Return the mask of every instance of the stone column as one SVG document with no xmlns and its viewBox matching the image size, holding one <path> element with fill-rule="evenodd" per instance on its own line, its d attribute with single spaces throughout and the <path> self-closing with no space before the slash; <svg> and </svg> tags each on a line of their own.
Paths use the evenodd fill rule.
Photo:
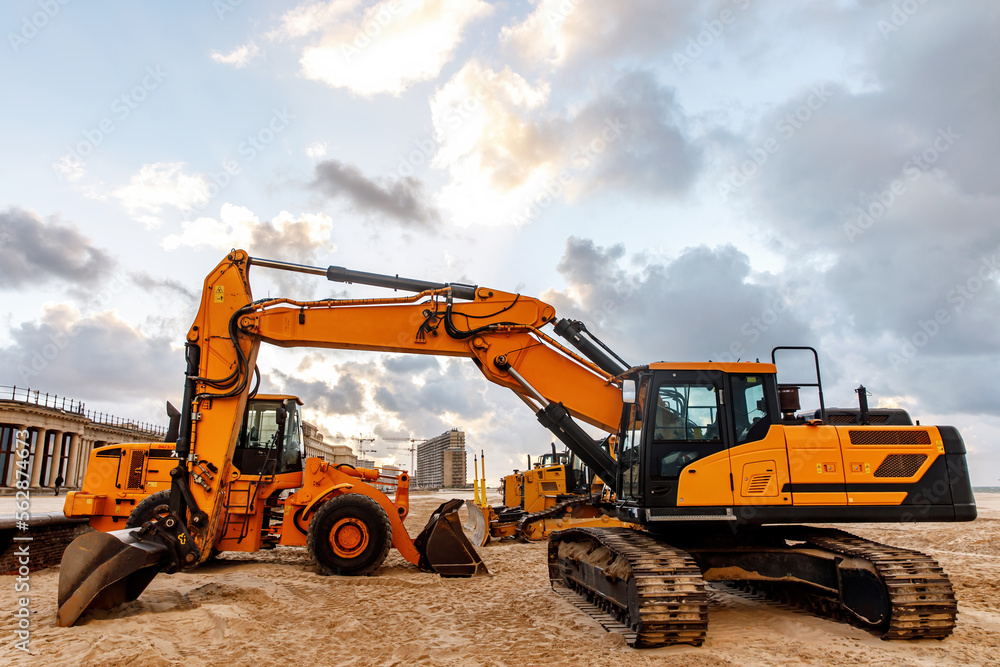
<svg viewBox="0 0 1000 667">
<path fill-rule="evenodd" d="M 17 466 L 17 462 L 29 460 L 20 458 L 17 453 L 22 447 L 18 445 L 18 434 L 22 431 L 27 431 L 28 426 L 23 424 L 19 424 L 12 427 L 17 430 L 12 434 L 12 445 L 13 451 L 12 456 L 13 462 L 8 464 L 10 472 L 8 487 L 16 487 L 17 480 L 20 479 L 18 472 L 23 469 Z M 26 440 L 30 444 L 30 431 Z"/>
<path fill-rule="evenodd" d="M 43 455 L 50 430 L 39 427 L 36 431 L 36 436 L 35 451 L 31 458 L 31 478 L 30 487 L 35 488 L 40 487 L 40 480 Z"/>
<path fill-rule="evenodd" d="M 70 448 L 64 480 L 64 486 L 69 487 L 74 487 L 78 485 L 76 469 L 82 444 L 81 434 L 73 433 L 70 437 Z"/>
</svg>

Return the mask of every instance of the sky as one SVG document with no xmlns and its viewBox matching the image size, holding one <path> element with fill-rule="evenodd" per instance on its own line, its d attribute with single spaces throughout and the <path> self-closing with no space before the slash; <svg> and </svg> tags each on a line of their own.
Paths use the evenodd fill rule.
<svg viewBox="0 0 1000 667">
<path fill-rule="evenodd" d="M 487 286 L 545 299 L 563 316 L 581 320 L 629 362 L 769 359 L 775 345 L 809 345 L 818 348 L 827 406 L 853 407 L 862 382 L 873 406 L 903 407 L 923 423 L 956 425 L 966 440 L 974 485 L 993 486 L 1000 476 L 1000 175 L 1000 6 L 986 0 L 833 0 L 811 3 L 767 1 L 403 0 L 284 3 L 226 0 L 178 3 L 84 3 L 67 0 L 17 0 L 2 5 L 0 66 L 7 102 L 0 107 L 0 385 L 28 387 L 85 401 L 88 408 L 162 424 L 166 399 L 179 405 L 183 384 L 183 344 L 205 276 L 234 246 L 269 259 Z M 465 430 L 469 452 L 484 452 L 490 483 L 548 449 L 551 437 L 512 393 L 486 382 L 469 360 L 325 350 L 263 348 L 259 358 L 264 391 L 300 394 L 306 415 L 337 443 L 374 436 L 379 463 L 410 462 L 393 437 L 428 438 L 452 427 Z M 261 270 L 251 273 L 254 295 L 306 298 L 373 294 L 372 290 Z M 779 366 L 779 381 L 810 381 L 793 360 Z"/>
</svg>

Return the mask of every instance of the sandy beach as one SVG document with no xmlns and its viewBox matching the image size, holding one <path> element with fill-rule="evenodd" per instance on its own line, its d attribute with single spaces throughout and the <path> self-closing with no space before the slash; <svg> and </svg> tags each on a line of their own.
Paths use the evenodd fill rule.
<svg viewBox="0 0 1000 667">
<path fill-rule="evenodd" d="M 1000 494 L 977 495 L 981 516 L 975 523 L 846 525 L 845 530 L 893 545 L 918 549 L 935 557 L 950 575 L 960 603 L 955 635 L 943 641 L 885 642 L 862 630 L 778 605 L 712 589 L 708 638 L 702 647 L 674 647 L 637 651 L 549 589 L 543 543 L 495 542 L 479 550 L 492 575 L 470 579 L 445 579 L 416 570 L 393 551 L 376 576 L 356 578 L 322 577 L 315 572 L 304 549 L 286 548 L 249 555 L 226 554 L 213 563 L 192 572 L 158 576 L 138 600 L 112 612 L 97 612 L 72 629 L 55 627 L 57 568 L 30 574 L 32 617 L 31 656 L 14 649 L 11 619 L 5 619 L 0 664 L 29 665 L 112 665 L 116 666 L 318 664 L 339 665 L 684 665 L 943 665 L 1000 665 L 1000 584 L 995 573 L 1000 560 Z M 413 495 L 407 528 L 414 537 L 445 494 Z M 15 577 L 0 577 L 0 603 L 5 611 L 16 608 Z M 34 511 L 51 511 L 61 507 L 61 499 L 37 498 Z M 6 513 L 7 498 L 0 500 L 0 513 Z"/>
</svg>

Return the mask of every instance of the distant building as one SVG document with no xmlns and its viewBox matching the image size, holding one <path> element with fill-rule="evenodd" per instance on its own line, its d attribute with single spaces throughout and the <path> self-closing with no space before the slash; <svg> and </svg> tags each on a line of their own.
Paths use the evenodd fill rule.
<svg viewBox="0 0 1000 667">
<path fill-rule="evenodd" d="M 325 442 L 325 437 L 316 425 L 303 421 L 303 435 L 306 457 L 317 457 L 334 464 L 345 463 L 357 467 L 358 463 L 357 457 L 349 446 L 343 445 L 335 445 Z"/>
<path fill-rule="evenodd" d="M 417 450 L 417 487 L 422 488 L 463 488 L 466 484 L 466 470 L 467 466 L 465 446 L 465 433 L 458 429 L 453 429 L 419 444 Z"/>
<path fill-rule="evenodd" d="M 80 485 L 85 475 L 90 453 L 95 448 L 110 444 L 137 442 L 162 442 L 166 433 L 163 427 L 124 419 L 85 409 L 84 404 L 76 400 L 21 388 L 0 387 L 0 488 L 15 488 L 18 480 L 27 480 L 31 488 L 54 487 L 56 478 L 61 477 L 63 488 L 74 488 Z M 26 460 L 17 455 L 18 435 L 25 431 L 29 455 Z M 17 463 L 27 461 L 28 469 L 21 469 Z"/>
</svg>

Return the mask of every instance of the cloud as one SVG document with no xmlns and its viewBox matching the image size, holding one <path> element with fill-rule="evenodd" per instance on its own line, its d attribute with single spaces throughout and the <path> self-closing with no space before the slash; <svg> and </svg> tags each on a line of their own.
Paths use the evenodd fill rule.
<svg viewBox="0 0 1000 667">
<path fill-rule="evenodd" d="M 138 286 L 148 291 L 153 291 L 158 290 L 173 294 L 182 297 L 186 303 L 193 304 L 197 303 L 199 298 L 199 293 L 193 290 L 178 280 L 158 278 L 144 272 L 133 272 L 128 275 L 130 280 Z"/>
<path fill-rule="evenodd" d="M 67 182 L 72 183 L 81 179 L 86 174 L 86 163 L 73 155 L 68 153 L 59 158 L 57 162 L 53 163 L 53 169 L 59 177 Z"/>
<path fill-rule="evenodd" d="M 440 207 L 450 212 L 454 219 L 486 224 L 518 224 L 534 218 L 555 200 L 575 201 L 608 188 L 657 197 L 683 194 L 693 183 L 701 165 L 701 150 L 688 136 L 683 113 L 671 89 L 663 86 L 648 72 L 621 72 L 609 87 L 586 101 L 558 110 L 550 103 L 550 85 L 544 82 L 531 83 L 508 68 L 498 72 L 474 60 L 466 64 L 430 101 L 438 150 L 432 166 L 448 170 L 450 181 L 439 194 Z"/>
<path fill-rule="evenodd" d="M 252 42 L 251 43 L 240 46 L 227 54 L 223 54 L 215 51 L 212 52 L 211 57 L 215 62 L 232 65 L 237 68 L 245 67 L 252 60 L 261 53 L 258 46 Z"/>
<path fill-rule="evenodd" d="M 309 409 L 330 415 L 351 415 L 361 413 L 364 408 L 364 395 L 361 383 L 351 375 L 346 373 L 342 374 L 332 386 L 324 381 L 306 381 L 293 377 L 278 370 L 274 370 L 267 374 L 266 381 L 261 385 L 281 387 L 281 392 L 298 396 Z"/>
<path fill-rule="evenodd" d="M 115 262 L 107 252 L 96 247 L 72 225 L 62 224 L 55 218 L 44 223 L 35 213 L 18 208 L 10 208 L 0 213 L 0 247 L 3 259 L 0 263 L 0 288 L 10 288 L 61 280 L 67 281 L 75 285 L 94 286 L 115 267 Z"/>
<path fill-rule="evenodd" d="M 345 15 L 354 11 L 360 4 L 360 0 L 334 0 L 327 2 L 305 3 L 285 13 L 282 17 L 280 27 L 267 35 L 272 39 L 280 40 L 300 37 L 335 26 L 342 21 Z"/>
<path fill-rule="evenodd" d="M 219 219 L 204 217 L 181 223 L 181 233 L 166 236 L 161 243 L 167 251 L 183 247 L 209 247 L 224 253 L 235 247 L 245 249 L 252 255 L 303 264 L 314 264 L 321 253 L 333 253 L 337 247 L 330 242 L 333 220 L 325 214 L 303 214 L 297 217 L 291 213 L 283 211 L 269 221 L 262 221 L 250 209 L 227 203 L 221 207 Z M 312 276 L 282 271 L 268 271 L 261 274 L 274 284 L 282 295 L 288 296 L 294 294 L 302 298 L 312 298 L 316 290 L 325 285 Z"/>
<path fill-rule="evenodd" d="M 19 385 L 43 388 L 47 391 L 88 400 L 115 401 L 128 401 L 139 395 L 164 397 L 178 393 L 182 386 L 183 354 L 173 349 L 167 337 L 147 334 L 140 328 L 121 320 L 112 311 L 85 316 L 66 304 L 58 304 L 45 307 L 40 321 L 23 323 L 7 332 L 12 343 L 0 349 L 0 365 L 7 370 L 11 380 Z"/>
<path fill-rule="evenodd" d="M 327 152 L 327 146 L 326 142 L 315 142 L 307 146 L 306 153 L 310 158 L 316 159 L 320 159 L 326 156 Z"/>
<path fill-rule="evenodd" d="M 208 200 L 210 195 L 208 182 L 200 175 L 188 175 L 183 172 L 184 162 L 169 163 L 158 162 L 144 165 L 130 180 L 129 184 L 118 188 L 112 193 L 133 216 L 149 228 L 158 227 L 162 222 L 158 216 L 167 206 L 183 211 L 189 211 L 197 204 Z"/>
<path fill-rule="evenodd" d="M 270 221 L 263 222 L 248 208 L 226 203 L 221 208 L 218 220 L 207 217 L 181 223 L 182 233 L 166 236 L 161 244 L 165 249 L 172 250 L 182 247 L 209 247 L 225 252 L 234 247 L 293 260 L 303 260 L 312 258 L 317 248 L 330 249 L 329 240 L 333 225 L 332 219 L 324 214 L 304 214 L 297 218 L 291 213 L 283 211 Z"/>
<path fill-rule="evenodd" d="M 532 64 L 542 64 L 554 67 L 561 66 L 574 59 L 586 57 L 598 61 L 617 56 L 638 55 L 645 61 L 666 49 L 675 37 L 686 33 L 698 9 L 678 3 L 665 3 L 658 0 L 636 0 L 625 5 L 608 2 L 581 3 L 564 0 L 535 0 L 535 9 L 520 22 L 504 27 L 500 34 L 500 42 L 513 54 Z"/>
<path fill-rule="evenodd" d="M 606 248 L 585 239 L 570 237 L 557 267 L 568 283 L 565 289 L 546 291 L 541 297 L 556 307 L 558 316 L 579 319 L 629 363 L 634 365 L 664 360 L 691 361 L 701 360 L 730 361 L 766 356 L 774 345 L 808 340 L 811 335 L 808 321 L 800 314 L 799 295 L 773 275 L 753 273 L 747 256 L 732 246 L 687 248 L 672 260 L 641 255 L 626 260 L 626 248 L 621 244 Z"/>
<path fill-rule="evenodd" d="M 490 13 L 491 6 L 481 0 L 384 0 L 364 10 L 360 17 L 353 11 L 357 3 L 335 3 L 327 7 L 313 3 L 285 14 L 282 28 L 276 35 L 286 37 L 302 36 L 322 31 L 320 43 L 305 47 L 300 61 L 304 76 L 336 88 L 346 88 L 356 95 L 368 97 L 384 93 L 399 96 L 411 84 L 436 78 L 455 51 L 468 24 Z M 355 14 L 354 20 L 344 20 L 347 13 Z"/>
<path fill-rule="evenodd" d="M 428 226 L 438 221 L 438 214 L 426 200 L 422 182 L 412 177 L 401 177 L 395 180 L 384 179 L 380 182 L 368 178 L 354 165 L 332 159 L 316 164 L 316 176 L 312 186 L 332 198 L 343 196 L 360 211 L 380 213 L 401 222 Z"/>
</svg>

